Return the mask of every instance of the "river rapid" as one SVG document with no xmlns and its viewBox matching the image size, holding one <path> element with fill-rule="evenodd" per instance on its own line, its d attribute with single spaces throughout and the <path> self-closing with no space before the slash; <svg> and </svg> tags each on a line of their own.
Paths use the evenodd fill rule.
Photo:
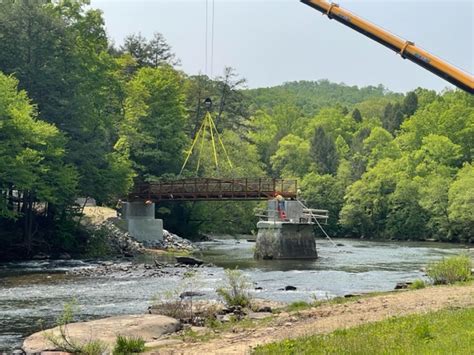
<svg viewBox="0 0 474 355">
<path fill-rule="evenodd" d="M 253 260 L 254 243 L 241 239 L 219 239 L 200 244 L 202 250 L 195 255 L 216 266 L 197 269 L 193 289 L 205 294 L 204 299 L 217 299 L 215 290 L 222 282 L 224 268 L 241 268 L 253 283 L 253 295 L 259 298 L 287 302 L 303 300 L 322 299 L 354 293 L 392 290 L 397 282 L 426 278 L 421 270 L 428 263 L 446 256 L 470 251 L 460 244 L 381 242 L 342 239 L 335 241 L 344 245 L 335 247 L 327 241 L 317 241 L 319 259 L 312 261 L 278 260 Z M 63 261 L 32 261 L 0 264 L 0 351 L 19 347 L 24 337 L 38 330 L 52 326 L 61 312 L 64 304 L 74 299 L 80 310 L 78 319 L 90 319 L 123 314 L 145 313 L 155 298 L 171 290 L 178 290 L 183 286 L 182 276 L 172 274 L 156 278 L 131 273 L 113 276 L 87 277 L 68 274 L 83 268 L 94 268 L 99 262 L 75 260 Z M 153 263 L 153 258 L 140 258 L 134 262 Z M 284 291 L 284 286 L 296 286 L 296 291 Z"/>
</svg>

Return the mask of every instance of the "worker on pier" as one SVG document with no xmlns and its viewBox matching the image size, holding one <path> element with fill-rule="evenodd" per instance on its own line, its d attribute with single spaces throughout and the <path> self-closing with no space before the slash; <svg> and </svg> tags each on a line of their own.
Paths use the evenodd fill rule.
<svg viewBox="0 0 474 355">
<path fill-rule="evenodd" d="M 275 198 L 277 202 L 277 209 L 279 216 L 281 220 L 286 220 L 285 204 L 285 200 L 284 197 L 279 194 L 277 194 Z"/>
</svg>

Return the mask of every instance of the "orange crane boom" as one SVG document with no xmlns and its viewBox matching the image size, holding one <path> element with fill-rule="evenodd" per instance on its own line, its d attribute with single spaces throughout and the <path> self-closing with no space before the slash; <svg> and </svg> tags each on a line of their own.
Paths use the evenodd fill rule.
<svg viewBox="0 0 474 355">
<path fill-rule="evenodd" d="M 404 59 L 408 59 L 446 80 L 461 89 L 472 94 L 474 93 L 474 77 L 443 60 L 416 46 L 413 42 L 407 41 L 373 24 L 342 8 L 337 4 L 322 0 L 301 0 L 301 2 L 310 6 L 328 16 L 329 19 L 333 19 L 357 31 L 400 54 Z"/>
</svg>

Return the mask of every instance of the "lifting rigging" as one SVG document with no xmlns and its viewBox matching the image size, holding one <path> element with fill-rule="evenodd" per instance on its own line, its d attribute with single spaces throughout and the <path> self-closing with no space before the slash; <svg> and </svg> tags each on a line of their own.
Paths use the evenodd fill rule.
<svg viewBox="0 0 474 355">
<path fill-rule="evenodd" d="M 198 160 L 196 170 L 196 174 L 198 171 L 200 166 L 202 154 L 204 147 L 208 134 L 211 139 L 213 157 L 216 169 L 219 169 L 218 155 L 217 144 L 218 143 L 222 150 L 226 158 L 228 165 L 232 170 L 233 166 L 226 149 L 221 138 L 211 114 L 212 102 L 210 98 L 206 98 L 204 102 L 206 109 L 206 113 L 199 129 L 194 138 L 185 160 L 183 164 L 179 175 L 181 175 L 185 168 L 199 140 L 200 140 L 198 155 Z"/>
</svg>

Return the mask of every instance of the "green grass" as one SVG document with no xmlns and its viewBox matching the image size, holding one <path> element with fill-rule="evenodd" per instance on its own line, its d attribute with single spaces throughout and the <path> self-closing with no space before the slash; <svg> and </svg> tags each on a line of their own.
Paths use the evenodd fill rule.
<svg viewBox="0 0 474 355">
<path fill-rule="evenodd" d="M 443 259 L 441 261 L 435 262 L 429 265 L 427 269 L 427 273 L 428 277 L 432 280 L 434 285 L 443 284 L 452 284 L 458 282 L 463 282 L 468 281 L 472 278 L 471 275 L 472 261 L 469 256 L 465 255 L 457 255 L 459 256 L 454 256 Z"/>
<path fill-rule="evenodd" d="M 426 286 L 425 282 L 422 280 L 418 279 L 414 281 L 413 282 L 408 288 L 413 290 L 425 288 Z"/>
<path fill-rule="evenodd" d="M 254 354 L 356 354 L 364 355 L 369 354 L 468 354 L 474 353 L 474 308 L 466 309 L 450 309 L 421 315 L 393 318 L 383 321 L 338 331 L 325 335 L 317 335 L 279 342 L 257 347 Z"/>
<path fill-rule="evenodd" d="M 124 355 L 141 353 L 145 351 L 145 340 L 140 337 L 129 337 L 118 335 L 116 340 L 116 344 L 113 351 L 113 355 Z"/>
<path fill-rule="evenodd" d="M 309 303 L 304 301 L 296 301 L 290 304 L 286 307 L 286 311 L 291 312 L 295 312 L 311 308 L 315 305 L 313 303 Z"/>
</svg>

